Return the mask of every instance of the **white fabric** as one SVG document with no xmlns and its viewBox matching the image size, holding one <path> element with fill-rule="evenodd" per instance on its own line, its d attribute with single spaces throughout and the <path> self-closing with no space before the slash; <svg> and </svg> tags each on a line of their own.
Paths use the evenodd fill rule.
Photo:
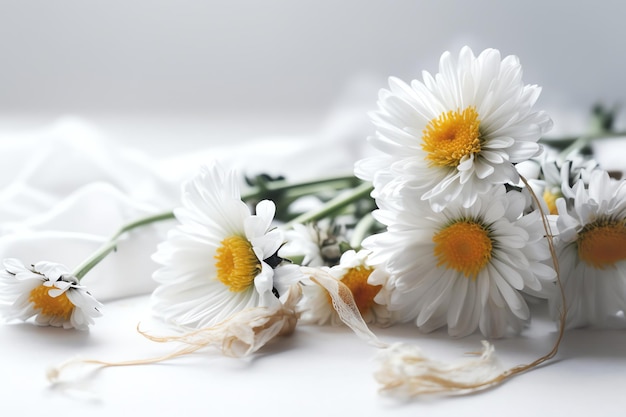
<svg viewBox="0 0 626 417">
<path fill-rule="evenodd" d="M 45 129 L 25 135 L 0 138 L 0 151 L 4 162 L 0 167 L 0 258 L 15 257 L 28 264 L 44 260 L 62 263 L 72 270 L 103 243 L 123 224 L 144 216 L 171 210 L 180 204 L 180 188 L 183 181 L 195 173 L 201 165 L 217 158 L 225 167 L 237 169 L 242 176 L 262 173 L 285 175 L 294 180 L 337 174 L 349 174 L 354 160 L 361 157 L 351 145 L 355 124 L 351 116 L 331 123 L 329 129 L 314 140 L 275 137 L 207 147 L 192 153 L 173 154 L 162 158 L 152 158 L 128 146 L 121 146 L 99 133 L 97 128 L 80 119 L 64 119 Z M 142 228 L 141 233 L 131 233 L 120 243 L 118 251 L 110 255 L 90 272 L 83 281 L 97 299 L 106 300 L 151 292 L 155 285 L 150 277 L 157 265 L 149 258 L 174 222 L 170 221 Z"/>
<path fill-rule="evenodd" d="M 5 139 L 0 151 L 8 164 L 3 165 L 0 174 L 4 186 L 0 192 L 0 258 L 15 257 L 27 264 L 45 260 L 63 263 L 71 270 L 87 257 L 124 223 L 146 215 L 172 208 L 178 197 L 178 186 L 174 178 L 167 179 L 159 173 L 156 166 L 138 154 L 115 148 L 98 135 L 97 131 L 83 122 L 74 120 L 59 123 L 39 133 L 10 140 Z M 83 281 L 97 298 L 103 300 L 148 292 L 155 286 L 149 275 L 154 266 L 150 257 L 162 235 L 165 225 L 159 225 L 120 243 L 119 251 L 97 266 Z"/>
</svg>

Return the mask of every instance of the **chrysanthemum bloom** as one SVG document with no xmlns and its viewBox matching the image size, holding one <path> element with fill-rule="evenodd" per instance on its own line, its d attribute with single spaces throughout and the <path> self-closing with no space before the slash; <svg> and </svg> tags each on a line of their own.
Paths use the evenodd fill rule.
<svg viewBox="0 0 626 417">
<path fill-rule="evenodd" d="M 256 207 L 256 214 L 251 215 L 250 210 L 240 197 L 240 192 L 233 172 L 225 173 L 217 164 L 202 169 L 200 173 L 183 186 L 182 207 L 173 211 L 181 224 L 169 233 L 167 240 L 160 245 L 152 258 L 163 266 L 155 272 L 153 278 L 160 284 L 153 294 L 155 314 L 170 322 L 189 327 L 203 327 L 210 326 L 229 318 L 235 313 L 251 307 L 271 307 L 280 303 L 279 297 L 284 296 L 292 283 L 298 280 L 299 274 L 297 265 L 285 265 L 276 253 L 284 241 L 281 231 L 271 226 L 275 212 L 274 202 L 263 200 Z"/>
<path fill-rule="evenodd" d="M 77 280 L 64 265 L 50 262 L 39 262 L 29 268 L 25 266 L 18 259 L 4 259 L 3 264 L 4 269 L 0 271 L 0 300 L 5 304 L 1 305 L 3 316 L 10 321 L 15 319 L 25 321 L 33 317 L 38 325 L 61 327 L 68 329 L 73 328 L 80 330 L 87 330 L 89 326 L 94 323 L 93 318 L 101 316 L 100 310 L 102 306 Z"/>
<path fill-rule="evenodd" d="M 522 216 L 526 200 L 521 193 L 514 191 L 506 193 L 503 186 L 498 186 L 488 195 L 482 195 L 467 209 L 459 203 L 450 205 L 440 213 L 433 212 L 427 205 L 418 201 L 401 211 L 383 209 L 374 213 L 377 219 L 387 226 L 386 232 L 368 237 L 362 245 L 372 251 L 371 262 L 385 265 L 390 277 L 385 287 L 388 297 L 389 308 L 397 311 L 399 321 L 414 321 L 421 331 L 428 332 L 447 325 L 448 333 L 453 336 L 466 336 L 479 328 L 486 337 L 501 337 L 511 333 L 518 333 L 529 320 L 530 313 L 522 292 L 542 297 L 544 284 L 551 284 L 555 276 L 554 270 L 543 262 L 551 257 L 538 211 Z M 384 302 L 382 293 L 375 301 Z"/>
<path fill-rule="evenodd" d="M 557 221 L 558 235 L 555 241 L 567 306 L 567 327 L 571 328 L 589 325 L 600 327 L 621 326 L 626 325 L 623 314 L 626 309 L 626 182 L 611 179 L 605 171 L 595 170 L 590 173 L 588 188 L 582 178 L 573 187 L 573 198 L 565 198 L 557 200 L 559 216 Z M 552 313 L 557 316 L 562 308 L 559 298 L 555 297 L 550 304 Z"/>
<path fill-rule="evenodd" d="M 381 270 L 377 270 L 368 262 L 369 251 L 363 250 L 357 252 L 348 249 L 341 257 L 339 264 L 325 270 L 335 279 L 342 282 L 352 293 L 356 306 L 365 322 L 381 325 L 387 325 L 391 323 L 391 314 L 385 305 L 378 304 L 374 299 L 381 289 L 383 285 L 372 285 L 368 281 L 371 276 L 382 275 L 378 280 L 384 280 L 385 273 Z M 341 325 L 342 321 L 332 305 L 331 297 L 325 289 L 315 284 L 303 285 L 303 297 L 300 308 L 302 321 L 322 325 L 326 324 Z"/>
<path fill-rule="evenodd" d="M 545 112 L 537 112 L 532 109 L 540 93 L 540 87 L 522 84 L 522 68 L 517 57 L 509 56 L 501 60 L 498 50 L 486 49 L 477 58 L 467 46 L 461 50 L 457 63 L 447 51 L 440 59 L 439 72 L 434 77 L 424 71 L 422 81 L 415 80 L 409 85 L 395 78 L 389 80 L 390 90 L 380 90 L 378 108 L 371 116 L 377 131 L 375 137 L 370 138 L 372 144 L 381 154 L 357 162 L 355 169 L 357 177 L 374 182 L 375 196 L 387 193 L 399 186 L 409 188 L 428 200 L 435 211 L 440 211 L 450 203 L 460 201 L 464 207 L 471 207 L 480 193 L 484 193 L 495 184 L 517 183 L 519 179 L 514 164 L 538 155 L 542 147 L 536 142 L 553 124 Z"/>
</svg>

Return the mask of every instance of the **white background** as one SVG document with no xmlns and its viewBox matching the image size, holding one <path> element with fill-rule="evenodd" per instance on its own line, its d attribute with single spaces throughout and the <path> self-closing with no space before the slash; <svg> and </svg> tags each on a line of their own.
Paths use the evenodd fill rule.
<svg viewBox="0 0 626 417">
<path fill-rule="evenodd" d="M 557 113 L 578 110 L 584 113 L 597 101 L 612 105 L 624 102 L 622 82 L 626 69 L 623 19 L 626 14 L 626 3 L 618 0 L 596 1 L 529 1 L 457 0 L 423 1 L 303 0 L 293 1 L 95 0 L 36 0 L 0 2 L 0 114 L 4 117 L 17 114 L 38 115 L 41 123 L 66 114 L 97 117 L 143 115 L 159 118 L 196 116 L 202 120 L 221 119 L 224 114 L 257 115 L 259 119 L 306 120 L 309 128 L 317 126 L 336 102 L 360 87 L 359 103 L 374 109 L 376 92 L 391 74 L 406 80 L 419 77 L 423 69 L 435 72 L 439 56 L 445 49 L 455 52 L 468 43 L 476 53 L 490 46 L 501 50 L 503 55 L 518 54 L 525 69 L 525 82 L 545 87 L 539 105 L 553 111 L 557 127 L 568 131 L 579 127 Z"/>
<path fill-rule="evenodd" d="M 112 144 L 138 147 L 149 156 L 170 156 L 196 149 L 208 150 L 279 137 L 296 141 L 349 136 L 357 142 L 372 132 L 365 112 L 375 108 L 377 91 L 391 74 L 408 81 L 419 77 L 422 69 L 436 73 L 438 58 L 445 49 L 455 53 L 468 43 L 476 53 L 490 46 L 521 57 L 525 82 L 544 86 L 538 106 L 551 112 L 557 133 L 583 133 L 589 108 L 598 101 L 611 105 L 624 103 L 626 1 L 472 1 L 242 0 L 220 1 L 161 0 L 55 1 L 1 1 L 0 6 L 0 144 L 21 140 L 23 133 L 44 131 L 63 117 L 80 118 Z M 375 351 L 344 329 L 302 329 L 253 360 L 238 361 L 211 354 L 156 366 L 105 370 L 84 385 L 94 397 L 52 389 L 44 379 L 44 369 L 78 353 L 99 359 L 131 359 L 168 350 L 148 343 L 135 333 L 135 324 L 150 317 L 146 297 L 122 299 L 108 304 L 106 314 L 89 333 L 62 332 L 25 325 L 0 326 L 0 410 L 7 415 L 208 415 L 427 415 L 608 415 L 621 415 L 626 405 L 620 393 L 626 383 L 625 336 L 623 331 L 575 331 L 567 338 L 557 362 L 516 379 L 488 393 L 458 399 L 400 404 L 377 396 L 371 361 Z M 552 324 L 539 321 L 539 325 L 520 338 L 495 342 L 506 367 L 526 362 L 548 351 L 554 336 Z M 454 341 L 441 332 L 425 338 L 405 327 L 382 331 L 383 338 L 415 342 L 443 360 L 454 360 L 479 345 L 480 335 Z"/>
</svg>

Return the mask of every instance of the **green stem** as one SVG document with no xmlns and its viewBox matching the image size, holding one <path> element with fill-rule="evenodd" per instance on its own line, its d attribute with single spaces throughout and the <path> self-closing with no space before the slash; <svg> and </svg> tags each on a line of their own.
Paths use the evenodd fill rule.
<svg viewBox="0 0 626 417">
<path fill-rule="evenodd" d="M 145 217 L 129 223 L 121 227 L 117 232 L 112 235 L 110 239 L 106 242 L 88 258 L 77 267 L 76 268 L 73 274 L 79 281 L 94 267 L 108 255 L 108 254 L 116 249 L 119 237 L 130 230 L 149 224 L 166 220 L 174 219 L 174 215 L 172 211 L 162 213 Z"/>
<path fill-rule="evenodd" d="M 295 218 L 283 226 L 285 228 L 289 228 L 293 226 L 293 224 L 302 224 L 310 222 L 330 216 L 338 212 L 347 206 L 369 195 L 373 189 L 372 185 L 369 183 L 362 183 L 362 184 L 353 189 L 350 193 L 340 195 L 330 200 L 321 207 L 317 209 L 303 214 Z"/>
<path fill-rule="evenodd" d="M 247 201 L 263 197 L 265 195 L 272 192 L 291 192 L 295 190 L 306 189 L 310 194 L 330 189 L 334 190 L 353 186 L 359 181 L 353 176 L 341 176 L 317 180 L 300 182 L 296 183 L 289 183 L 283 180 L 269 182 L 260 186 L 251 187 L 246 193 L 241 196 L 242 201 Z M 173 211 L 168 211 L 135 220 L 123 226 L 116 232 L 99 248 L 90 256 L 78 266 L 75 269 L 73 274 L 79 281 L 111 252 L 116 250 L 118 241 L 121 236 L 127 232 L 139 227 L 166 220 L 170 220 L 175 218 Z"/>
<path fill-rule="evenodd" d="M 110 240 L 116 239 L 126 232 L 139 227 L 153 223 L 166 220 L 174 219 L 175 217 L 173 211 L 170 211 L 142 218 L 127 224 L 119 229 L 111 238 Z"/>
<path fill-rule="evenodd" d="M 369 233 L 377 222 L 374 218 L 370 212 L 357 223 L 353 231 L 352 236 L 350 240 L 350 247 L 356 251 L 361 250 L 361 243 Z"/>
<path fill-rule="evenodd" d="M 615 116 L 615 110 L 609 110 L 601 106 L 597 106 L 593 109 L 590 127 L 587 133 L 577 138 L 561 138 L 549 140 L 542 140 L 542 142 L 551 146 L 559 148 L 563 148 L 559 154 L 558 158 L 562 163 L 572 152 L 578 152 L 590 145 L 593 140 L 601 138 L 621 137 L 626 136 L 626 132 L 615 132 L 613 128 Z"/>
<path fill-rule="evenodd" d="M 287 192 L 295 190 L 306 190 L 309 195 L 320 191 L 332 189 L 338 189 L 352 187 L 356 185 L 360 182 L 356 177 L 349 175 L 314 180 L 291 183 L 284 180 L 277 180 L 266 183 L 261 186 L 257 185 L 252 187 L 242 196 L 242 200 L 246 201 L 251 199 L 260 198 L 272 192 Z"/>
<path fill-rule="evenodd" d="M 560 152 L 559 157 L 561 161 L 565 160 L 571 153 L 578 151 L 584 148 L 590 144 L 593 140 L 601 138 L 607 138 L 626 137 L 626 132 L 615 132 L 603 131 L 580 136 L 572 142 Z M 543 142 L 549 145 L 551 141 L 545 141 Z"/>
</svg>

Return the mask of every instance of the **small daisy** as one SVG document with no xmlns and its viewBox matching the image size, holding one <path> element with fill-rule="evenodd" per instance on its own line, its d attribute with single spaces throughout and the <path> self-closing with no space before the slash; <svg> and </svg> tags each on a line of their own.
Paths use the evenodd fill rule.
<svg viewBox="0 0 626 417">
<path fill-rule="evenodd" d="M 381 90 L 379 97 L 379 109 L 371 115 L 377 130 L 375 137 L 370 138 L 372 144 L 381 154 L 356 162 L 355 171 L 358 177 L 373 182 L 376 196 L 383 192 L 392 192 L 384 188 L 407 187 L 419 193 L 424 200 L 428 200 L 435 211 L 440 211 L 449 204 L 460 201 L 464 207 L 470 207 L 480 193 L 488 191 L 494 184 L 517 183 L 519 179 L 514 164 L 538 155 L 542 150 L 537 140 L 553 125 L 550 119 L 544 112 L 535 112 L 532 108 L 539 96 L 540 88 L 533 85 L 524 85 L 521 78 L 522 71 L 518 58 L 512 55 L 502 59 L 498 50 L 487 49 L 476 58 L 470 48 L 464 46 L 456 63 L 448 51 L 441 56 L 438 74 L 433 77 L 428 72 L 423 73 L 423 82 L 415 80 L 409 85 L 395 78 L 389 78 L 390 90 Z"/>
<path fill-rule="evenodd" d="M 550 256 L 539 213 L 535 212 L 522 216 L 527 199 L 517 191 L 507 192 L 504 186 L 498 186 L 488 195 L 479 196 L 472 206 L 466 208 L 461 204 L 451 204 L 440 213 L 433 212 L 428 206 L 418 200 L 415 205 L 402 211 L 380 210 L 374 213 L 377 219 L 387 226 L 387 232 L 371 236 L 363 242 L 363 246 L 372 251 L 371 262 L 384 265 L 390 277 L 385 285 L 387 302 L 382 298 L 386 295 L 383 291 L 374 301 L 389 303 L 389 308 L 398 312 L 400 321 L 414 321 L 422 331 L 428 332 L 447 325 L 448 333 L 453 336 L 465 336 L 479 329 L 486 337 L 501 337 L 510 332 L 518 334 L 531 317 L 522 291 L 542 297 L 544 284 L 552 283 L 555 274 L 553 269 L 544 263 Z"/>
<path fill-rule="evenodd" d="M 322 220 L 304 225 L 300 224 L 294 224 L 292 229 L 285 232 L 287 242 L 280 248 L 279 253 L 280 257 L 289 259 L 303 266 L 317 267 L 322 266 L 334 266 L 339 262 L 342 252 L 342 246 L 349 245 L 345 233 L 344 228 L 328 219 L 322 219 Z M 301 262 L 296 262 L 298 258 L 302 258 Z"/>
<path fill-rule="evenodd" d="M 0 273 L 0 299 L 5 304 L 1 306 L 3 315 L 8 320 L 20 320 L 25 321 L 34 316 L 37 325 L 60 327 L 67 329 L 74 328 L 80 330 L 87 330 L 89 326 L 94 323 L 93 318 L 101 316 L 100 310 L 102 306 L 78 281 L 64 265 L 50 262 L 39 262 L 27 269 L 18 259 L 4 259 L 3 264 L 4 268 Z"/>
<path fill-rule="evenodd" d="M 182 207 L 173 211 L 181 224 L 169 233 L 167 241 L 160 244 L 152 259 L 163 266 L 154 273 L 153 278 L 160 284 L 153 294 L 153 308 L 156 314 L 166 320 L 183 326 L 198 327 L 210 326 L 229 318 L 235 313 L 251 307 L 276 307 L 280 302 L 279 297 L 285 295 L 290 285 L 298 280 L 299 268 L 295 265 L 285 265 L 276 253 L 284 242 L 282 231 L 271 227 L 275 211 L 274 202 L 263 200 L 256 207 L 256 214 L 251 215 L 249 208 L 240 198 L 240 192 L 233 172 L 226 173 L 217 165 L 203 168 L 197 176 L 183 186 Z"/>
<path fill-rule="evenodd" d="M 567 306 L 567 327 L 571 328 L 589 325 L 600 327 L 609 327 L 620 322 L 623 327 L 626 323 L 622 317 L 626 309 L 626 182 L 614 180 L 604 170 L 594 170 L 589 175 L 587 188 L 582 177 L 572 188 L 573 197 L 556 200 L 559 213 L 557 224 L 559 234 L 555 241 Z M 552 313 L 557 317 L 561 307 L 559 298 L 554 298 L 550 304 Z"/>
<path fill-rule="evenodd" d="M 599 169 L 597 161 L 581 155 L 576 155 L 562 163 L 553 158 L 543 158 L 539 161 L 540 167 L 540 174 L 538 179 L 529 179 L 529 183 L 537 195 L 543 198 L 546 203 L 549 213 L 554 215 L 558 214 L 556 202 L 559 198 L 566 196 L 573 198 L 572 187 L 583 175 L 587 176 L 593 169 Z"/>
<path fill-rule="evenodd" d="M 323 268 L 334 278 L 340 281 L 350 289 L 360 313 L 366 323 L 372 323 L 380 325 L 387 325 L 391 323 L 391 315 L 386 306 L 376 303 L 374 299 L 381 289 L 383 285 L 372 285 L 368 281 L 372 276 L 387 275 L 369 263 L 368 258 L 371 252 L 364 250 L 358 251 L 348 250 L 341 257 L 339 264 L 330 268 Z M 302 321 L 322 325 L 328 324 L 341 325 L 342 321 L 332 305 L 331 297 L 323 287 L 314 284 L 303 286 L 303 297 L 300 308 Z M 382 276 L 377 280 L 384 280 Z"/>
</svg>

